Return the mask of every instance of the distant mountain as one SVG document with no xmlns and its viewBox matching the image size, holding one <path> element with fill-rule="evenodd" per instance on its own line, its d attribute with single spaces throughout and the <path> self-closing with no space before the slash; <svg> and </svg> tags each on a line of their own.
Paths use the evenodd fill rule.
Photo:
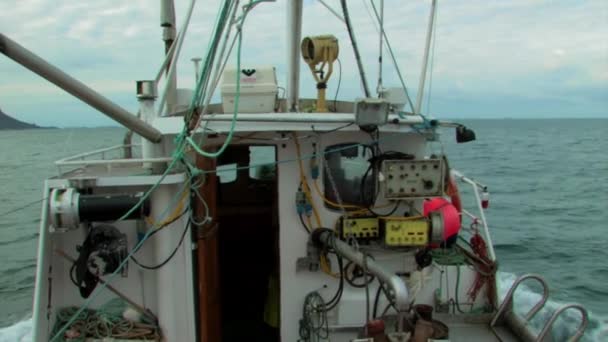
<svg viewBox="0 0 608 342">
<path fill-rule="evenodd" d="M 0 109 L 0 130 L 10 130 L 31 129 L 42 128 L 34 124 L 31 124 L 20 121 L 11 117 L 6 114 Z"/>
</svg>

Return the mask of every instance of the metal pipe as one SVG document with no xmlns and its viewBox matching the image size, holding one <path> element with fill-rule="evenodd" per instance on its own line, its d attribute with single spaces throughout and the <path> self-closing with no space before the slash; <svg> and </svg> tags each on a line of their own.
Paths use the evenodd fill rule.
<svg viewBox="0 0 608 342">
<path fill-rule="evenodd" d="M 299 77 L 300 73 L 299 64 L 299 57 L 302 22 L 302 16 L 303 0 L 291 0 L 287 2 L 287 54 L 288 58 L 287 65 L 288 65 L 286 86 L 287 90 L 287 111 L 292 112 L 297 112 L 299 105 Z"/>
<path fill-rule="evenodd" d="M 317 123 L 355 123 L 355 114 L 347 113 L 322 113 L 325 115 L 321 115 L 314 113 L 275 113 L 271 114 L 239 114 L 238 118 L 238 122 L 280 122 Z M 423 122 L 423 119 L 419 116 L 414 116 L 403 119 L 399 118 L 398 115 L 389 115 L 389 122 L 396 119 L 399 120 L 399 125 L 406 125 L 419 124 Z M 203 121 L 233 121 L 233 114 L 214 114 L 216 115 L 204 116 Z"/>
<path fill-rule="evenodd" d="M 550 319 L 545 325 L 535 341 L 544 341 L 546 336 L 551 329 L 553 324 L 559 315 L 560 315 L 565 311 L 571 309 L 578 310 L 581 314 L 581 322 L 579 326 L 574 335 L 570 337 L 567 341 L 579 341 L 583 335 L 587 327 L 589 322 L 587 310 L 581 305 L 574 303 L 570 303 L 572 304 L 567 304 L 561 307 L 554 312 Z"/>
<path fill-rule="evenodd" d="M 433 33 L 433 29 L 436 10 L 436 0 L 432 0 L 431 9 L 428 28 L 427 33 L 425 49 L 424 53 L 422 69 L 417 96 L 415 111 L 416 115 L 421 113 L 421 107 L 426 77 L 426 71 L 428 63 L 428 58 L 430 47 L 431 40 Z"/>
<path fill-rule="evenodd" d="M 49 63 L 9 38 L 0 33 L 0 52 L 22 65 L 31 71 L 46 79 L 96 109 L 140 135 L 146 139 L 154 143 L 160 142 L 162 138 L 162 134 L 157 129 L 141 120 L 118 105 L 96 92 L 84 84 Z"/>
<path fill-rule="evenodd" d="M 161 0 L 160 17 L 160 25 L 162 28 L 162 38 L 165 43 L 165 54 L 173 56 L 173 51 L 172 47 L 174 44 L 176 36 L 176 24 L 174 2 L 173 0 Z M 167 93 L 167 107 L 172 108 L 177 103 L 177 78 L 175 73 L 171 74 L 170 75 L 171 65 L 166 66 L 166 73 L 168 78 L 166 83 Z"/>
<path fill-rule="evenodd" d="M 409 296 L 407 287 L 402 279 L 397 275 L 384 267 L 372 259 L 367 257 L 363 254 L 341 240 L 335 238 L 332 232 L 327 230 L 322 232 L 318 235 L 319 241 L 326 246 L 334 249 L 337 254 L 362 267 L 389 286 L 395 299 L 395 305 L 400 312 L 406 311 L 409 307 L 408 296 Z"/>
</svg>

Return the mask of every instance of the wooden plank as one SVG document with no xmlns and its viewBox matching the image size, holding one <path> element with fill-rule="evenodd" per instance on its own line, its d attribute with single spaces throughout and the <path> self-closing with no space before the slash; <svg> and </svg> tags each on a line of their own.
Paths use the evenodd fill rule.
<svg viewBox="0 0 608 342">
<path fill-rule="evenodd" d="M 217 220 L 217 175 L 213 173 L 206 173 L 206 179 L 198 190 L 208 206 L 212 222 L 197 229 L 197 259 L 198 267 L 199 335 L 201 342 L 221 341 L 221 316 L 219 270 Z M 197 168 L 204 170 L 215 170 L 217 162 L 213 159 L 197 156 L 196 163 Z M 201 200 L 195 199 L 195 214 L 199 222 L 205 218 L 205 208 Z"/>
</svg>

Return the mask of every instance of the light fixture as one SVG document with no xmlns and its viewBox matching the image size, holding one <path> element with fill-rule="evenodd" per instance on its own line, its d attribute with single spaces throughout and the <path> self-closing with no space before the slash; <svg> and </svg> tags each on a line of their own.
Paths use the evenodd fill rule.
<svg viewBox="0 0 608 342">
<path fill-rule="evenodd" d="M 326 104 L 326 93 L 327 83 L 333 71 L 333 64 L 337 58 L 339 53 L 339 47 L 337 38 L 332 35 L 321 35 L 323 36 L 305 37 L 301 43 L 301 49 L 302 57 L 309 67 L 317 84 L 317 94 L 316 112 L 328 112 Z M 326 72 L 324 69 L 327 68 Z"/>
</svg>

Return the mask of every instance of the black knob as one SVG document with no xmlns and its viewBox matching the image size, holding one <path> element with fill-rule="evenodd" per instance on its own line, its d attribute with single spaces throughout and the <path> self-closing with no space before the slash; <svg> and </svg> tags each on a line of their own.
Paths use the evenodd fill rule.
<svg viewBox="0 0 608 342">
<path fill-rule="evenodd" d="M 433 187 L 434 183 L 432 181 L 428 180 L 425 180 L 423 181 L 424 187 L 426 190 L 431 190 Z"/>
</svg>

